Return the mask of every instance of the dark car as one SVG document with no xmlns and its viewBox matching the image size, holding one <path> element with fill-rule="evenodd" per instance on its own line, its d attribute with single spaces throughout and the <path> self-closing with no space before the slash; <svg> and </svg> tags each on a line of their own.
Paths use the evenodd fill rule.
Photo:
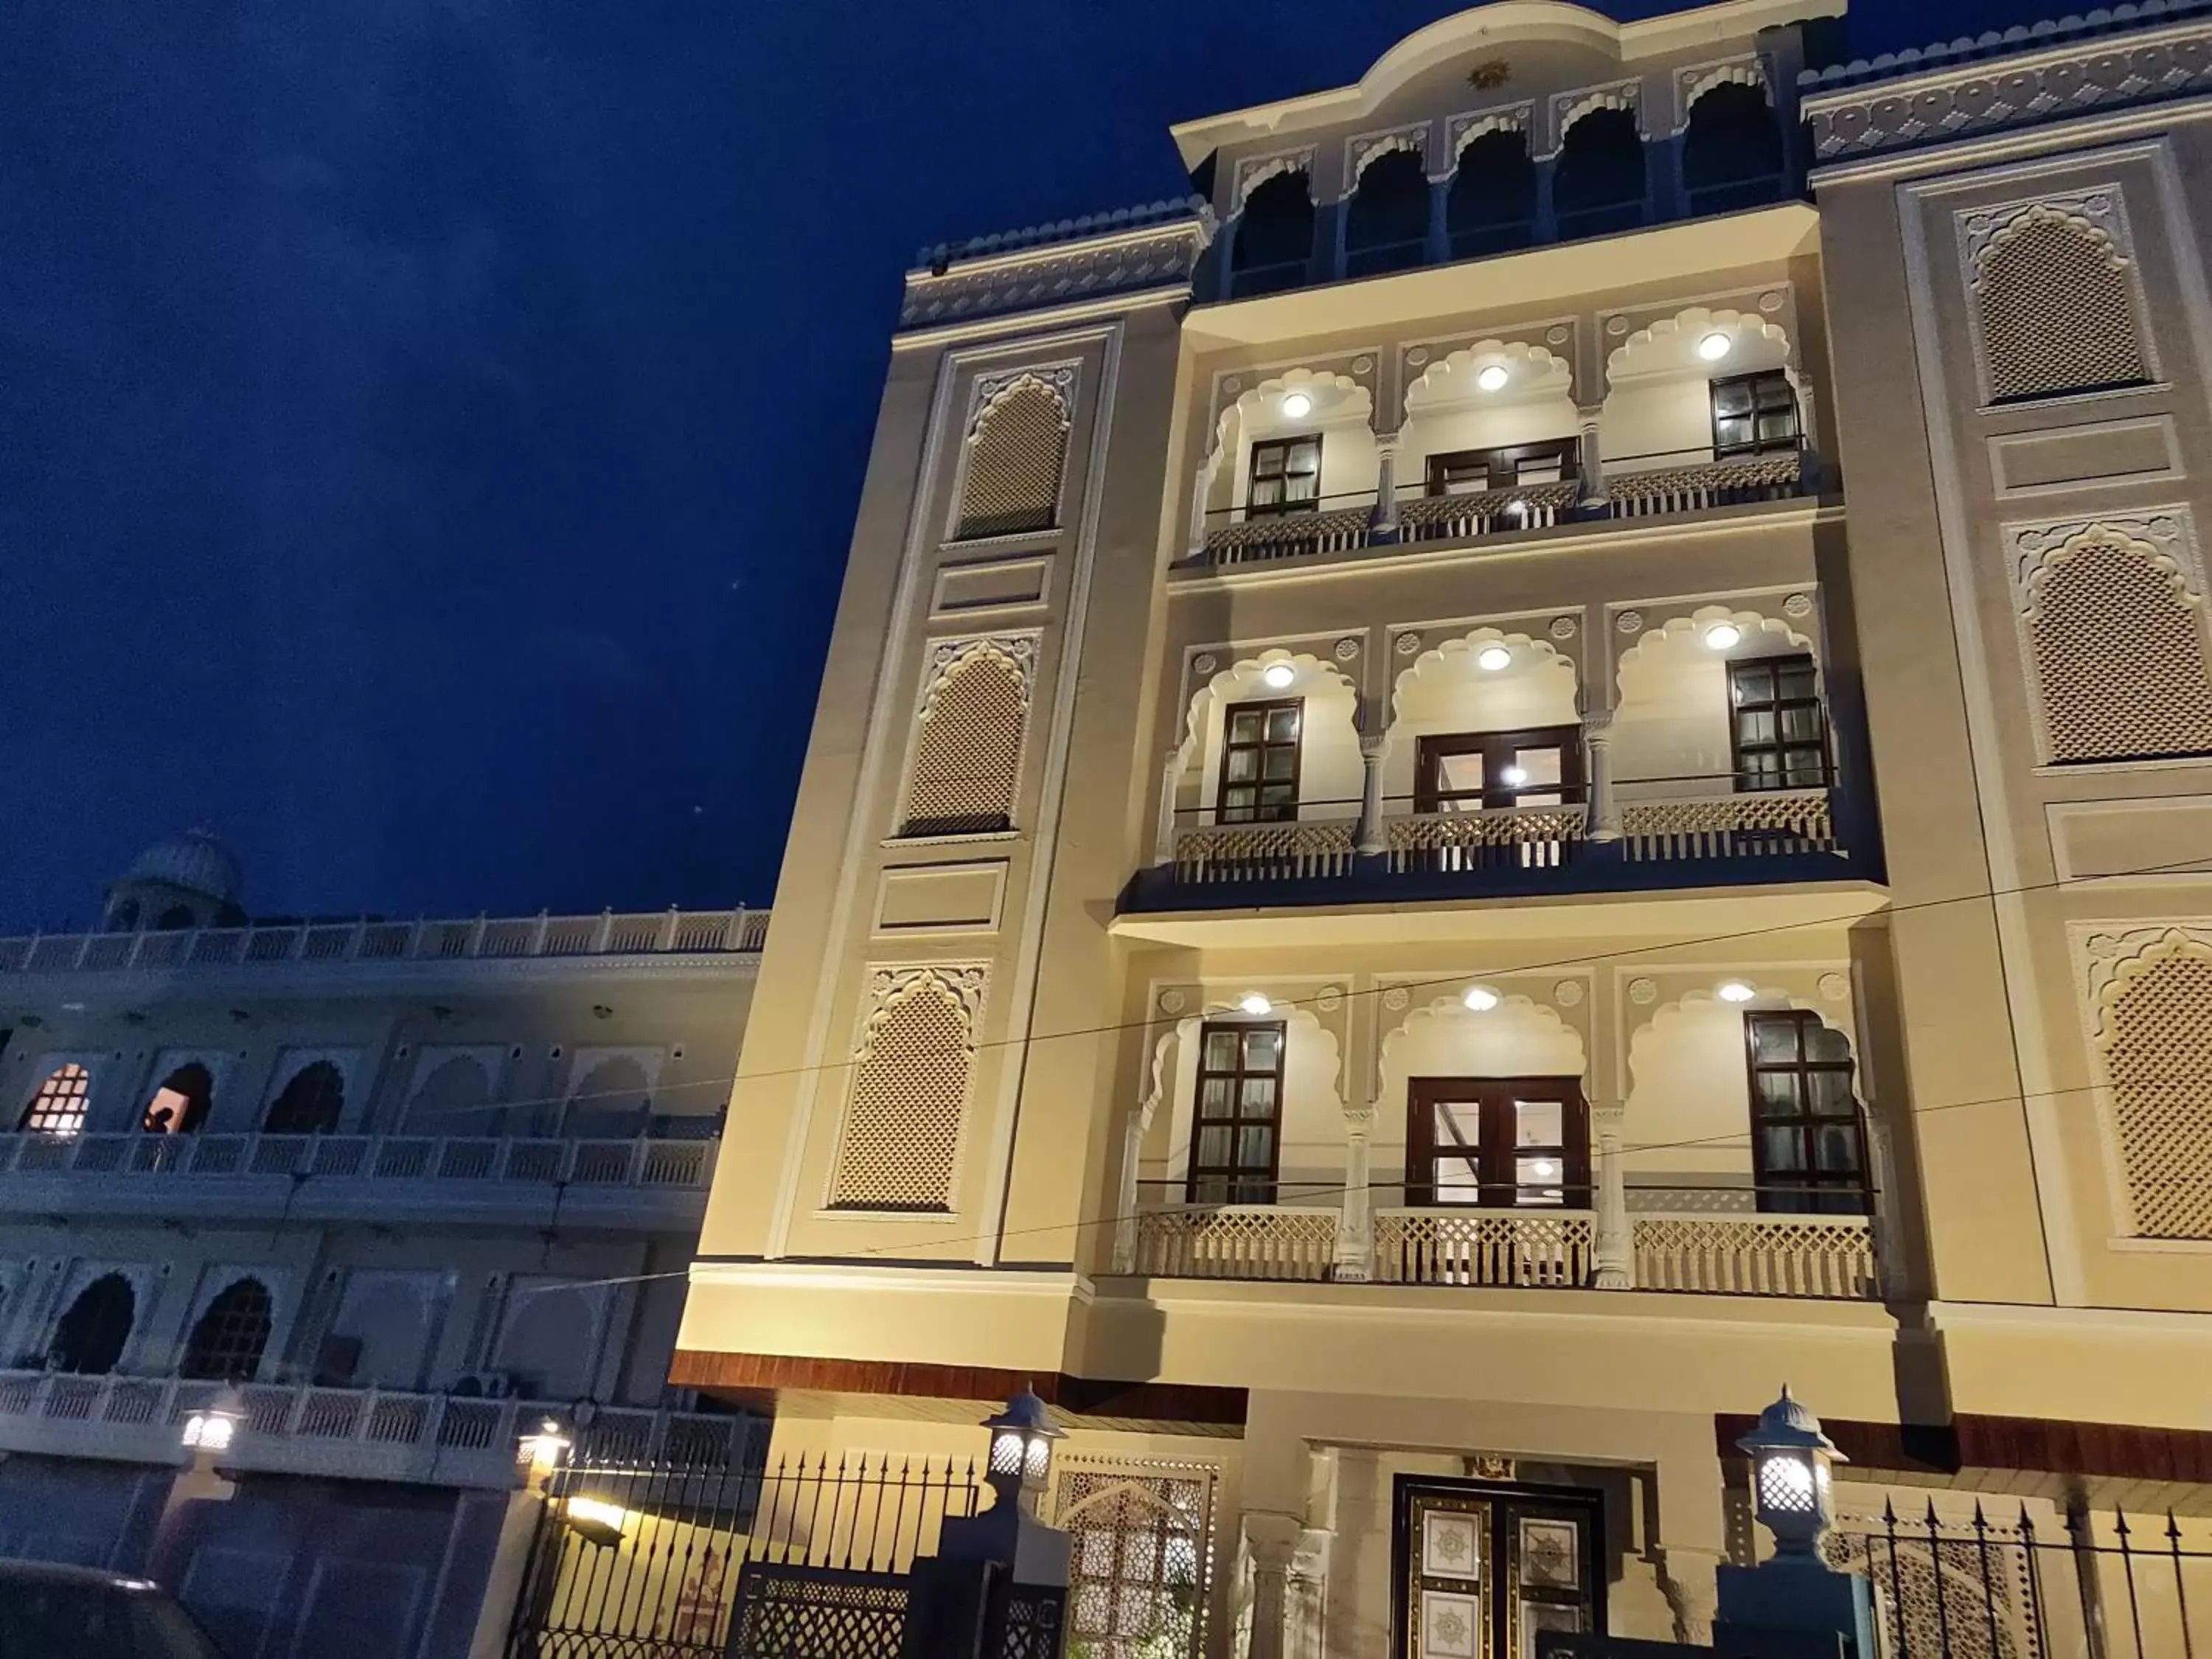
<svg viewBox="0 0 2212 1659">
<path fill-rule="evenodd" d="M 223 1659 L 219 1650 L 192 1618 L 159 1587 L 149 1582 L 98 1570 L 36 1562 L 0 1559 L 0 1659 Z"/>
</svg>

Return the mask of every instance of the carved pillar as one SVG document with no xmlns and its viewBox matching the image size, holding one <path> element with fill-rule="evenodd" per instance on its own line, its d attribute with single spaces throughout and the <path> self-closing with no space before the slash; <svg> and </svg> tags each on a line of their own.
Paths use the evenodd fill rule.
<svg viewBox="0 0 2212 1659">
<path fill-rule="evenodd" d="M 1608 503 L 1601 447 L 1601 405 L 1583 405 L 1577 410 L 1579 438 L 1578 453 L 1579 488 L 1577 496 L 1577 506 L 1601 513 Z"/>
<path fill-rule="evenodd" d="M 1328 1529 L 1308 1527 L 1303 1531 L 1289 1569 L 1286 1594 L 1287 1625 L 1285 1646 L 1285 1659 L 1325 1659 L 1325 1624 L 1330 1548 L 1334 1534 Z"/>
<path fill-rule="evenodd" d="M 1239 202 L 1237 209 L 1220 228 L 1212 250 L 1218 262 L 1216 272 L 1217 289 L 1216 298 L 1224 301 L 1233 298 L 1237 236 L 1241 225 L 1242 205 Z"/>
<path fill-rule="evenodd" d="M 1601 1290 L 1626 1290 L 1633 1287 L 1632 1232 L 1626 1205 L 1622 1138 L 1623 1106 L 1618 1103 L 1594 1103 L 1591 1108 L 1591 1135 L 1596 1145 L 1594 1287 Z"/>
<path fill-rule="evenodd" d="M 1344 1184 L 1333 1276 L 1340 1282 L 1367 1282 L 1370 1277 L 1373 1249 L 1370 1194 L 1370 1143 L 1376 1114 L 1372 1103 L 1362 1108 L 1345 1109 L 1346 1138 Z"/>
<path fill-rule="evenodd" d="M 1285 1634 L 1288 1574 L 1304 1530 L 1298 1516 L 1271 1512 L 1249 1512 L 1243 1522 L 1252 1577 L 1251 1637 L 1246 1659 L 1285 1659 Z"/>
<path fill-rule="evenodd" d="M 1164 761 L 1156 842 L 1156 863 L 1164 866 L 1174 862 L 1176 836 L 1176 800 L 1182 768 L 1180 749 L 1171 749 Z"/>
<path fill-rule="evenodd" d="M 1429 218 L 1427 235 L 1426 258 L 1430 264 L 1445 264 L 1449 258 L 1448 211 L 1449 192 L 1453 175 L 1448 173 L 1442 177 L 1429 179 Z"/>
<path fill-rule="evenodd" d="M 1187 556 L 1194 561 L 1202 557 L 1206 550 L 1209 528 L 1207 501 L 1212 482 L 1211 471 L 1206 463 L 1201 462 L 1194 481 L 1188 526 Z"/>
<path fill-rule="evenodd" d="M 1872 1235 L 1877 1291 L 1885 1301 L 1899 1299 L 1909 1291 L 1904 1279 L 1905 1249 L 1900 1231 L 1893 1129 L 1886 1115 L 1877 1110 L 1871 1100 L 1862 1106 L 1868 1145 Z"/>
<path fill-rule="evenodd" d="M 1139 1182 L 1142 1140 L 1149 1115 L 1141 1105 L 1129 1112 L 1124 1125 L 1123 1144 L 1117 1192 L 1116 1223 L 1111 1268 L 1115 1274 L 1130 1275 L 1137 1270 Z"/>
<path fill-rule="evenodd" d="M 1610 750 L 1612 710 L 1601 710 L 1586 714 L 1582 724 L 1588 771 L 1587 840 L 1600 842 L 1613 842 L 1622 839 L 1621 817 L 1613 785 Z"/>
<path fill-rule="evenodd" d="M 1398 431 L 1376 434 L 1378 462 L 1376 499 L 1370 518 L 1374 540 L 1386 543 L 1396 541 L 1399 526 L 1395 473 L 1400 441 Z"/>
<path fill-rule="evenodd" d="M 1356 833 L 1356 853 L 1364 855 L 1381 855 L 1387 848 L 1382 823 L 1383 808 L 1383 761 L 1388 736 L 1383 733 L 1363 734 L 1358 740 L 1364 770 L 1362 800 Z"/>
<path fill-rule="evenodd" d="M 1722 1559 L 1718 1552 L 1668 1547 L 1662 1553 L 1661 1588 L 1674 1614 L 1676 1641 L 1706 1647 L 1711 1643 L 1711 1628 L 1717 1608 L 1717 1571 Z"/>
<path fill-rule="evenodd" d="M 1537 158 L 1534 162 L 1536 191 L 1534 239 L 1539 246 L 1555 242 L 1558 239 L 1557 218 L 1554 204 L 1554 183 L 1558 157 L 1555 151 L 1552 155 Z"/>
</svg>

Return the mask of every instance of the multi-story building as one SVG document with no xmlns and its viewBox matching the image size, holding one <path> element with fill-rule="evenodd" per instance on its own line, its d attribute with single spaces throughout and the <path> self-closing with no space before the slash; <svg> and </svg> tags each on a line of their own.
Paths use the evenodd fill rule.
<svg viewBox="0 0 2212 1659">
<path fill-rule="evenodd" d="M 161 1571 L 234 1654 L 326 1651 L 402 1659 L 468 1654 L 517 1476 L 516 1443 L 548 1413 L 647 1449 L 678 1430 L 691 1456 L 720 1438 L 732 1459 L 745 1455 L 753 1420 L 666 1387 L 668 1363 L 766 923 L 765 911 L 398 921 L 247 921 L 232 855 L 198 832 L 152 847 L 110 888 L 100 931 L 0 939 L 0 1553 Z M 234 1485 L 226 1502 L 185 1483 L 185 1427 L 212 1408 L 238 1414 L 219 1472 Z"/>
<path fill-rule="evenodd" d="M 2170 1638 L 2212 1474 L 2202 1393 L 2209 1303 L 2211 657 L 2191 501 L 2212 461 L 2197 193 L 2210 25 L 2155 6 L 1839 68 L 1820 5 L 1741 0 L 1620 27 L 1571 5 L 1503 0 L 1420 30 L 1347 87 L 1179 126 L 1194 200 L 929 252 L 910 276 L 760 988 L 681 1331 L 678 1382 L 778 1407 L 778 1437 L 799 1449 L 961 1449 L 981 1405 L 1029 1382 L 1068 1420 L 1054 1511 L 1077 1535 L 1073 1638 L 1098 1659 L 1145 1653 L 1518 1655 L 1547 1626 L 1701 1638 L 1722 1561 L 1753 1550 L 1735 1437 L 1787 1381 L 1846 1450 L 1838 1556 L 1875 1566 L 1891 1636 L 1917 1652 L 2094 1652 L 2128 1615 Z M 2106 1504 L 2172 1504 L 2172 1584 L 2140 1595 Z"/>
</svg>

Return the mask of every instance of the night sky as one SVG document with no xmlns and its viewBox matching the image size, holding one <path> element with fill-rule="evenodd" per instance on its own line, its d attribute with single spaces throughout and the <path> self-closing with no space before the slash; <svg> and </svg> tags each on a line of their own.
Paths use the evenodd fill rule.
<svg viewBox="0 0 2212 1659">
<path fill-rule="evenodd" d="M 1459 8 L 1434 0 L 1014 0 L 902 7 L 815 0 L 17 0 L 0 15 L 0 927 L 90 921 L 99 884 L 159 836 L 205 823 L 239 851 L 255 913 L 471 915 L 761 903 L 772 894 L 903 271 L 918 246 L 1183 193 L 1170 121 L 1345 82 L 1405 33 Z M 1865 53 L 2046 14 L 1990 0 L 1936 7 L 1888 0 L 1853 9 L 1853 49 Z"/>
</svg>

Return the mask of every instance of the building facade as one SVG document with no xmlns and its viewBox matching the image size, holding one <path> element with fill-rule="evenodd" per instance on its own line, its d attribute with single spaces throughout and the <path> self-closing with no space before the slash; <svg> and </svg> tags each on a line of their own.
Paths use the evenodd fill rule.
<svg viewBox="0 0 2212 1659">
<path fill-rule="evenodd" d="M 1500 0 L 1409 36 L 1349 87 L 1179 126 L 1192 200 L 928 252 L 909 278 L 768 951 L 675 1357 L 678 1382 L 775 1407 L 787 1449 L 957 1451 L 985 1403 L 1031 1383 L 1067 1418 L 1053 1512 L 1076 1536 L 1071 1638 L 1087 1655 L 1522 1655 L 1551 1627 L 1704 1639 L 1720 1564 L 1753 1554 L 1738 1435 L 1788 1381 L 1847 1452 L 1836 1559 L 1873 1569 L 1895 1651 L 2097 1654 L 2125 1619 L 2172 1640 L 2212 1499 L 2200 1376 L 2212 1352 L 2207 932 L 2212 672 L 2191 490 L 2209 461 L 2196 105 L 2212 26 L 2158 7 L 1838 65 L 1838 21 L 1788 0 L 1741 0 L 1626 26 L 1547 0 Z M 2173 1583 L 2138 1597 L 2111 1504 L 2158 1506 Z"/>
<path fill-rule="evenodd" d="M 100 931 L 0 939 L 0 1552 L 161 1574 L 237 1655 L 332 1652 L 419 1659 L 471 1651 L 517 1476 L 516 1443 L 550 1412 L 576 1432 L 624 1433 L 642 1449 L 679 1431 L 694 1452 L 719 1436 L 734 1462 L 757 1439 L 753 1420 L 667 1387 L 668 1362 L 768 916 L 740 912 L 400 921 L 247 921 L 234 860 L 198 833 L 151 848 L 110 890 Z M 185 1425 L 213 1407 L 238 1413 L 234 1439 L 215 1465 L 229 1492 L 190 1482 Z"/>
</svg>

